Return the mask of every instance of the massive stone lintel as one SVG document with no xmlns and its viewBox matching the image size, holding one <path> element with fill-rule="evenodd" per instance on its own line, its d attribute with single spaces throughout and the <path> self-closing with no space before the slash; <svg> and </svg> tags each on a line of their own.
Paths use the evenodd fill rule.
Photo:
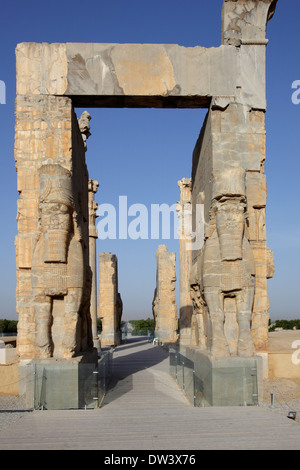
<svg viewBox="0 0 300 470">
<path fill-rule="evenodd" d="M 177 307 L 175 303 L 175 288 L 176 280 L 175 267 L 176 253 L 169 253 L 165 245 L 159 245 L 156 255 L 157 264 L 156 279 L 156 288 L 154 293 L 153 306 L 153 313 L 155 321 L 155 335 L 161 343 L 175 343 L 177 340 L 177 330 L 178 326 L 177 311 Z"/>
<path fill-rule="evenodd" d="M 112 346 L 120 344 L 121 338 L 121 329 L 120 331 L 122 312 L 122 302 L 121 297 L 118 291 L 118 264 L 116 255 L 109 253 L 99 253 L 99 285 L 98 308 L 98 316 L 102 321 L 101 346 Z"/>
<path fill-rule="evenodd" d="M 199 46 L 188 48 L 177 45 L 137 44 L 85 44 L 79 43 L 53 44 L 21 43 L 16 48 L 17 66 L 17 94 L 22 95 L 55 95 L 71 97 L 75 106 L 80 107 L 142 107 L 175 108 L 204 108 L 210 105 L 210 100 L 232 102 L 236 96 L 241 102 L 250 102 L 253 107 L 265 110 L 265 47 L 254 46 L 245 50 L 246 45 L 239 48 L 223 45 L 217 48 L 204 48 Z M 41 72 L 48 69 L 48 73 Z"/>
</svg>

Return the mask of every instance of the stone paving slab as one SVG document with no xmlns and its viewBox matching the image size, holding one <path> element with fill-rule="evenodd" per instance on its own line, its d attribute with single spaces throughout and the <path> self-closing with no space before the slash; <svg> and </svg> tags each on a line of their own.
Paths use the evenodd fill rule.
<svg viewBox="0 0 300 470">
<path fill-rule="evenodd" d="M 0 432 L 0 449 L 31 450 L 47 449 L 54 450 L 113 450 L 118 451 L 142 450 L 146 451 L 159 450 L 169 450 L 177 453 L 182 450 L 221 450 L 225 449 L 240 450 L 300 450 L 300 425 L 284 416 L 280 416 L 265 408 L 253 407 L 193 408 L 168 373 L 168 356 L 165 350 L 145 341 L 138 343 L 129 343 L 116 349 L 114 363 L 114 381 L 101 409 L 97 410 L 53 411 L 36 411 L 29 413 Z"/>
</svg>

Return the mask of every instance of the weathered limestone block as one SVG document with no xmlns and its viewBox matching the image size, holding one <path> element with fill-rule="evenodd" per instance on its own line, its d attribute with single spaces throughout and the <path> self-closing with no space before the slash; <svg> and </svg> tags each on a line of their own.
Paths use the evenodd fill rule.
<svg viewBox="0 0 300 470">
<path fill-rule="evenodd" d="M 266 104 L 265 93 L 266 79 L 265 74 L 266 46 L 268 42 L 266 38 L 266 29 L 267 23 L 273 16 L 276 8 L 277 0 L 224 0 L 222 14 L 222 44 L 234 46 L 239 46 L 234 48 L 238 50 L 239 60 L 239 77 L 237 77 L 237 84 L 236 101 L 249 105 L 254 109 L 266 110 Z"/>
<path fill-rule="evenodd" d="M 153 313 L 155 321 L 155 336 L 158 337 L 160 342 L 165 343 L 175 343 L 177 340 L 177 330 L 178 326 L 177 311 L 177 307 L 175 303 L 175 286 L 176 280 L 175 267 L 176 253 L 169 253 L 165 245 L 159 245 L 156 255 L 157 264 L 156 279 L 156 287 L 153 302 Z"/>
<path fill-rule="evenodd" d="M 47 95 L 63 95 L 67 85 L 67 71 L 68 67 L 66 53 L 66 44 L 53 44 L 52 47 L 48 47 L 48 44 L 28 43 L 22 43 L 16 47 L 17 83 L 17 94 L 20 95 L 42 94 Z"/>
<path fill-rule="evenodd" d="M 252 45 L 259 44 L 266 44 L 267 42 L 265 38 L 266 34 L 266 24 L 271 19 L 274 14 L 276 6 L 278 0 L 224 0 L 222 14 L 222 32 L 223 44 L 228 44 L 236 46 L 243 44 L 248 44 Z"/>
<path fill-rule="evenodd" d="M 208 118 L 211 119 L 213 154 L 213 162 L 214 168 L 219 169 L 231 167 L 241 167 L 248 171 L 263 172 L 265 157 L 266 138 L 265 121 L 265 113 L 262 111 L 253 111 L 250 106 L 237 103 L 233 103 L 223 110 L 214 109 Z"/>
<path fill-rule="evenodd" d="M 98 316 L 102 321 L 101 346 L 111 346 L 120 344 L 121 338 L 121 332 L 122 302 L 121 297 L 118 291 L 118 264 L 116 255 L 109 253 L 99 253 L 99 285 L 98 308 Z"/>
<path fill-rule="evenodd" d="M 178 45 L 136 44 L 95 44 L 79 43 L 51 44 L 21 43 L 16 47 L 17 71 L 17 93 L 25 95 L 30 94 L 48 94 L 72 96 L 77 105 L 84 101 L 84 106 L 104 106 L 181 107 L 191 107 L 208 106 L 211 96 L 234 96 L 236 87 L 235 79 L 238 65 L 237 59 L 238 55 L 234 48 L 224 46 L 208 49 L 201 47 L 186 48 Z M 47 74 L 43 73 L 47 69 Z"/>
</svg>

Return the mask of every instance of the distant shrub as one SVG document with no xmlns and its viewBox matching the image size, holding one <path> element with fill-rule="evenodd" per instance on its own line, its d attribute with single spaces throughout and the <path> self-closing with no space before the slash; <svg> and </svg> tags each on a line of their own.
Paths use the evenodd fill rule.
<svg viewBox="0 0 300 470">
<path fill-rule="evenodd" d="M 149 318 L 145 320 L 132 320 L 128 322 L 133 325 L 134 329 L 134 331 L 141 331 L 154 330 L 154 319 L 151 319 Z"/>
<path fill-rule="evenodd" d="M 16 320 L 14 320 L 0 319 L 0 333 L 17 333 L 17 329 L 18 321 Z"/>
<path fill-rule="evenodd" d="M 269 331 L 273 331 L 278 328 L 282 328 L 283 330 L 287 330 L 300 329 L 300 319 L 296 319 L 294 320 L 277 320 L 269 327 Z"/>
</svg>

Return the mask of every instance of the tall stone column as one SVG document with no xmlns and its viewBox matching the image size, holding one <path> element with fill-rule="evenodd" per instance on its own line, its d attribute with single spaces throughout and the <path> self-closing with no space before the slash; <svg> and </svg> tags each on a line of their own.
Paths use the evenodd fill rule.
<svg viewBox="0 0 300 470">
<path fill-rule="evenodd" d="M 122 311 L 122 303 L 120 294 L 118 292 L 118 264 L 116 255 L 109 253 L 99 253 L 99 287 L 98 310 L 98 316 L 102 321 L 101 346 L 112 346 L 120 344 L 121 338 L 121 331 L 120 331 Z"/>
<path fill-rule="evenodd" d="M 177 340 L 177 328 L 178 324 L 177 313 L 177 307 L 175 303 L 175 285 L 176 281 L 175 266 L 176 253 L 169 253 L 165 245 L 159 245 L 156 255 L 157 264 L 156 279 L 156 287 L 153 302 L 153 313 L 155 321 L 155 336 L 158 337 L 160 342 L 165 343 L 175 343 Z"/>
<path fill-rule="evenodd" d="M 264 165 L 266 157 L 266 141 L 265 118 L 266 105 L 265 86 L 266 24 L 274 13 L 276 1 L 237 0 L 223 2 L 222 44 L 236 52 L 238 61 L 235 96 L 214 96 L 193 154 L 192 188 L 193 222 L 195 224 L 196 204 L 203 204 L 205 223 L 202 249 L 193 251 L 193 281 L 198 290 L 203 319 L 203 333 L 208 349 L 216 359 L 232 356 L 250 357 L 267 354 L 268 330 L 268 306 L 267 281 L 273 274 L 272 252 L 267 248 L 266 227 L 266 178 L 264 174 Z"/>
<path fill-rule="evenodd" d="M 180 329 L 180 344 L 185 345 L 189 345 L 193 344 L 192 335 L 192 327 L 193 305 L 191 297 L 190 279 L 192 264 L 192 253 L 190 243 L 191 243 L 192 217 L 191 191 L 192 187 L 191 182 L 191 178 L 184 178 L 177 182 L 180 189 L 180 200 L 177 204 L 177 212 L 179 219 L 179 292 Z"/>
<path fill-rule="evenodd" d="M 82 135 L 70 98 L 46 95 L 40 96 L 18 94 L 16 100 L 16 121 L 15 156 L 18 181 L 19 200 L 17 208 L 18 234 L 15 239 L 17 271 L 17 310 L 19 315 L 18 330 L 18 350 L 21 360 L 29 360 L 35 358 L 70 358 L 92 348 L 92 339 L 90 309 L 88 227 L 88 174 L 85 161 L 85 153 Z"/>
<path fill-rule="evenodd" d="M 101 349 L 100 341 L 97 332 L 97 262 L 96 245 L 96 241 L 98 237 L 97 230 L 95 222 L 97 217 L 97 211 L 98 205 L 94 198 L 100 184 L 95 180 L 90 179 L 88 184 L 89 196 L 89 254 L 90 266 L 92 273 L 91 300 L 91 307 L 90 307 L 92 322 L 92 330 L 94 347 L 100 352 Z"/>
<path fill-rule="evenodd" d="M 224 110 L 211 106 L 194 152 L 193 171 L 193 214 L 197 213 L 195 205 L 199 203 L 204 205 L 205 227 L 203 249 L 193 251 L 193 272 L 198 279 L 199 289 L 205 307 L 209 314 L 206 335 L 214 353 L 218 356 L 239 355 L 250 357 L 256 352 L 267 351 L 268 315 L 267 278 L 272 276 L 272 257 L 266 243 L 265 209 L 266 205 L 266 179 L 264 173 L 265 149 L 265 117 L 263 111 L 253 110 L 250 106 L 238 103 L 232 103 Z"/>
</svg>

